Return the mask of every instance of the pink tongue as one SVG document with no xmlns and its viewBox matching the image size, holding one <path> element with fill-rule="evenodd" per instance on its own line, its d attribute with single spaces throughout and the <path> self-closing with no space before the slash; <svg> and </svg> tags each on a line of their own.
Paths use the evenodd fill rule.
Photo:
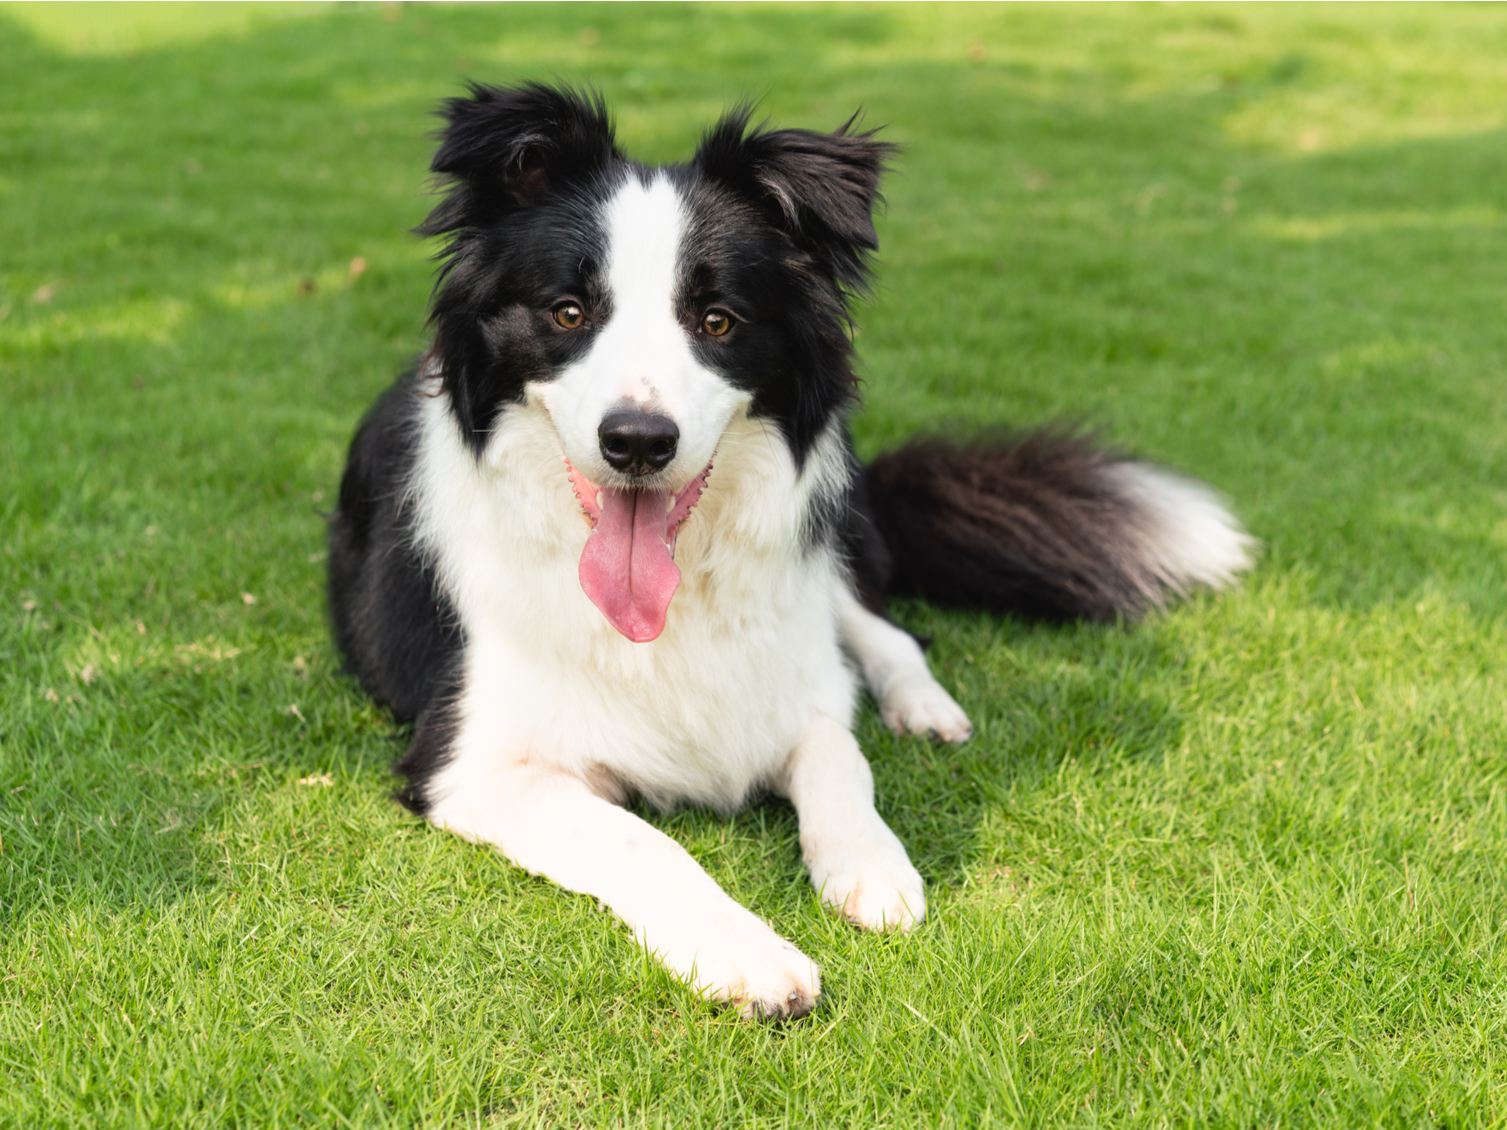
<svg viewBox="0 0 1507 1130">
<path fill-rule="evenodd" d="M 637 643 L 655 640 L 664 630 L 669 605 L 682 578 L 671 556 L 676 530 L 695 504 L 705 483 L 706 470 L 674 499 L 667 491 L 640 491 L 598 488 L 570 467 L 573 487 L 594 525 L 579 562 L 579 581 L 589 599 L 623 635 Z"/>
<path fill-rule="evenodd" d="M 602 488 L 599 493 L 601 512 L 580 559 L 579 580 L 586 595 L 621 633 L 637 643 L 656 639 L 664 629 L 669 604 L 682 578 L 665 541 L 671 500 L 667 492 L 636 491 Z"/>
</svg>

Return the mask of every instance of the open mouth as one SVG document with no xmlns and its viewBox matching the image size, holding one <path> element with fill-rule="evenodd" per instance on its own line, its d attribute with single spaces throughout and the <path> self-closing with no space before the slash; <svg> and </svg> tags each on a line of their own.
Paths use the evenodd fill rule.
<svg viewBox="0 0 1507 1130">
<path fill-rule="evenodd" d="M 579 578 L 583 591 L 616 629 L 633 642 L 654 641 L 664 630 L 668 608 L 682 577 L 673 559 L 677 531 L 697 504 L 713 464 L 709 463 L 681 492 L 600 487 L 582 475 L 566 460 L 573 489 L 593 528 L 580 559 Z"/>
</svg>

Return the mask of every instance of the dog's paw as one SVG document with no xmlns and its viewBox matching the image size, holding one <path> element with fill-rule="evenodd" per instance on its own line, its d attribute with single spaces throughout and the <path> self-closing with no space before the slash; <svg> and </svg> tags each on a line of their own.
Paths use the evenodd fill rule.
<svg viewBox="0 0 1507 1130">
<path fill-rule="evenodd" d="M 820 994 L 819 972 L 814 962 L 791 944 L 783 942 L 778 952 L 761 955 L 755 960 L 738 966 L 735 972 L 720 977 L 715 988 L 704 992 L 708 999 L 729 1003 L 742 1019 L 766 1021 L 794 1020 L 803 1017 L 812 1011 Z"/>
<path fill-rule="evenodd" d="M 880 705 L 881 716 L 886 725 L 896 734 L 933 735 L 949 742 L 963 742 L 972 736 L 973 727 L 966 714 L 946 690 L 928 673 L 924 672 L 896 680 L 886 687 Z"/>
<path fill-rule="evenodd" d="M 700 993 L 709 1000 L 728 1003 L 745 1020 L 783 1020 L 800 1018 L 811 1012 L 820 994 L 819 970 L 811 959 L 771 930 L 768 939 L 697 957 L 695 985 Z"/>
<path fill-rule="evenodd" d="M 805 855 L 812 882 L 826 905 L 855 925 L 865 930 L 907 932 L 925 916 L 924 883 L 899 841 L 881 822 L 875 832 L 858 840 L 808 845 Z"/>
<path fill-rule="evenodd" d="M 824 902 L 854 925 L 866 930 L 908 932 L 925 914 L 924 884 L 918 872 L 907 863 L 903 868 L 872 872 L 830 875 L 820 891 Z"/>
<path fill-rule="evenodd" d="M 773 1021 L 795 1019 L 811 1012 L 820 994 L 819 968 L 812 960 L 751 913 L 744 911 L 683 930 L 670 946 L 657 946 L 648 938 L 645 943 L 704 999 L 729 1005 L 744 1019 Z"/>
</svg>

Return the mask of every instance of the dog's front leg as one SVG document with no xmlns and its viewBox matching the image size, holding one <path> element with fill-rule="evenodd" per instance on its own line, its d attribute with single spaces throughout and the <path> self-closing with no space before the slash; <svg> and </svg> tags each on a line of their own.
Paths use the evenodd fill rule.
<svg viewBox="0 0 1507 1130">
<path fill-rule="evenodd" d="M 568 889 L 596 897 L 628 925 L 642 944 L 672 971 L 707 998 L 733 1004 L 745 1018 L 794 1018 L 810 1012 L 820 991 L 816 964 L 726 894 L 680 845 L 633 814 L 593 793 L 580 778 L 521 764 L 500 770 L 483 783 L 472 781 L 435 801 L 429 815 L 434 823 L 472 840 L 490 843 L 525 870 L 548 877 Z"/>
<path fill-rule="evenodd" d="M 865 609 L 844 586 L 837 594 L 840 633 L 845 646 L 858 661 L 866 683 L 878 703 L 884 723 L 895 733 L 932 734 L 951 743 L 968 740 L 973 728 L 966 714 L 932 674 L 916 640 L 899 627 Z"/>
<path fill-rule="evenodd" d="M 797 812 L 803 856 L 813 883 L 826 904 L 863 929 L 908 929 L 925 914 L 923 882 L 897 837 L 875 810 L 872 773 L 852 733 L 831 718 L 818 714 L 787 762 L 777 789 L 790 799 Z"/>
</svg>

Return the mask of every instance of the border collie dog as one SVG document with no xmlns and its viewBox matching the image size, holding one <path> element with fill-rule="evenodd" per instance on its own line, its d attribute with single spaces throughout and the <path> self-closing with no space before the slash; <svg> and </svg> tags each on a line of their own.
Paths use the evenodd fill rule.
<svg viewBox="0 0 1507 1130">
<path fill-rule="evenodd" d="M 1197 586 L 1222 587 L 1248 564 L 1250 540 L 1206 486 L 1058 431 L 958 446 L 919 442 L 860 466 L 847 432 L 855 395 L 848 302 L 866 283 L 878 180 L 892 148 L 849 124 L 831 134 L 752 127 L 744 107 L 710 129 L 689 163 L 648 168 L 623 156 L 600 98 L 532 84 L 510 90 L 480 86 L 444 105 L 446 124 L 432 168 L 450 187 L 420 231 L 448 237 L 432 308 L 433 343 L 413 370 L 382 395 L 355 434 L 330 530 L 330 594 L 338 643 L 365 690 L 413 727 L 400 799 L 438 827 L 493 845 L 515 864 L 604 902 L 676 976 L 747 1017 L 800 1017 L 820 994 L 816 964 L 718 887 L 682 847 L 623 807 L 634 796 L 659 809 L 694 803 L 727 812 L 768 791 L 793 804 L 809 878 L 824 903 L 860 928 L 907 930 L 924 915 L 924 882 L 875 807 L 871 771 L 851 731 L 860 680 L 893 730 L 956 742 L 971 736 L 969 718 L 931 674 L 919 643 L 884 616 L 885 594 L 905 590 L 947 604 L 1043 617 L 1131 618 Z"/>
</svg>

